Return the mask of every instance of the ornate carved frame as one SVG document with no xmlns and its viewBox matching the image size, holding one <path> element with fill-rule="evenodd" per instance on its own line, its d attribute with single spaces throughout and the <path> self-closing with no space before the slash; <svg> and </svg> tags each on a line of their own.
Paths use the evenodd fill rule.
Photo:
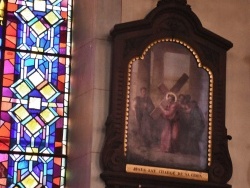
<svg viewBox="0 0 250 188">
<path fill-rule="evenodd" d="M 231 42 L 219 36 L 204 28 L 198 18 L 192 11 L 186 0 L 161 0 L 153 10 L 142 20 L 126 23 L 116 25 L 111 33 L 113 45 L 111 86 L 110 107 L 110 111 L 106 123 L 106 134 L 104 146 L 101 155 L 101 162 L 103 169 L 101 177 L 105 182 L 108 188 L 150 187 L 193 188 L 232 187 L 226 183 L 230 180 L 232 173 L 232 164 L 228 149 L 228 140 L 229 138 L 225 125 L 225 107 L 226 63 L 226 53 L 233 45 Z M 170 177 L 139 173 L 130 173 L 126 171 L 127 160 L 123 150 L 126 148 L 126 128 L 127 108 L 128 79 L 130 75 L 130 65 L 133 61 L 142 57 L 148 49 L 156 43 L 163 41 L 174 42 L 185 46 L 192 52 L 197 61 L 209 74 L 213 75 L 210 81 L 209 109 L 210 107 L 208 134 L 208 164 L 205 172 L 208 178 L 204 181 L 179 177 Z"/>
</svg>

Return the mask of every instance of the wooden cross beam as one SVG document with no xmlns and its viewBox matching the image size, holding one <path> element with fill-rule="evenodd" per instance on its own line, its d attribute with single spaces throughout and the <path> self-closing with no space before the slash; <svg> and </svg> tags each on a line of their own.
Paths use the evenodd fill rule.
<svg viewBox="0 0 250 188">
<path fill-rule="evenodd" d="M 175 94 L 176 94 L 180 91 L 183 86 L 187 81 L 189 79 L 188 75 L 184 73 L 177 81 L 173 87 L 169 90 L 164 84 L 164 83 L 159 84 L 158 88 L 164 96 L 169 92 L 171 92 Z M 150 116 L 154 119 L 158 119 L 162 112 L 162 111 L 160 107 L 158 106 L 151 112 Z M 161 100 L 160 105 L 164 108 L 165 108 L 168 102 L 167 101 L 166 97 Z"/>
</svg>

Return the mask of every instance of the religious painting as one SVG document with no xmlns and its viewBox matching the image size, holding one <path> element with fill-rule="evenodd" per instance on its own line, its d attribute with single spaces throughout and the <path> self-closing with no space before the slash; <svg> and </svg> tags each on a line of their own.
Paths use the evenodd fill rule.
<svg viewBox="0 0 250 188">
<path fill-rule="evenodd" d="M 164 169 L 176 169 L 185 170 L 182 172 L 193 171 L 205 171 L 208 164 L 208 143 L 209 109 L 210 81 L 212 77 L 207 68 L 203 66 L 194 50 L 182 41 L 169 39 L 163 39 L 152 44 L 145 50 L 142 56 L 134 59 L 129 64 L 129 68 L 127 96 L 127 109 L 128 120 L 125 127 L 126 131 L 125 149 L 127 162 L 127 171 L 138 173 L 138 169 L 146 172 L 153 167 Z M 206 175 L 203 179 L 208 177 Z"/>
<path fill-rule="evenodd" d="M 228 182 L 232 175 L 232 163 L 228 148 L 228 140 L 231 136 L 227 134 L 225 118 L 226 66 L 226 52 L 233 46 L 231 42 L 204 28 L 186 0 L 159 0 L 156 8 L 149 12 L 144 19 L 115 25 L 111 32 L 112 44 L 112 51 L 110 99 L 109 113 L 105 124 L 106 130 L 104 144 L 101 154 L 101 162 L 103 170 L 101 177 L 105 182 L 106 187 L 149 187 L 154 188 L 165 187 L 178 188 L 182 187 L 197 188 L 231 188 Z"/>
</svg>

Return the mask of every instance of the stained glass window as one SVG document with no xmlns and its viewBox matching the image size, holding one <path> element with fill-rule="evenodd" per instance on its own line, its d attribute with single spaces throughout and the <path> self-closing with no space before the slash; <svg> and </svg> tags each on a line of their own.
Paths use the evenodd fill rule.
<svg viewBox="0 0 250 188">
<path fill-rule="evenodd" d="M 0 56 L 1 64 L 0 71 L 1 95 L 0 128 L 0 188 L 6 187 L 35 188 L 46 187 L 50 188 L 65 187 L 66 148 L 68 116 L 69 82 L 71 42 L 72 0 L 0 0 Z"/>
</svg>

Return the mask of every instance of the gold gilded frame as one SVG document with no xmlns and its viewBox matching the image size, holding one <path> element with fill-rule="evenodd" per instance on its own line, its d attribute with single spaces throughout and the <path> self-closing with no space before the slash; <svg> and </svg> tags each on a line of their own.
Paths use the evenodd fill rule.
<svg viewBox="0 0 250 188">
<path fill-rule="evenodd" d="M 174 38 L 166 38 L 164 39 L 157 40 L 152 43 L 145 49 L 140 57 L 136 57 L 131 60 L 128 65 L 127 89 L 126 98 L 125 126 L 124 145 L 124 154 L 126 157 L 127 149 L 129 120 L 130 98 L 131 75 L 133 63 L 138 60 L 143 60 L 147 52 L 149 52 L 151 48 L 155 45 L 159 43 L 166 42 L 171 42 L 179 44 L 185 47 L 191 52 L 195 59 L 198 67 L 204 69 L 208 73 L 209 77 L 209 82 L 208 113 L 209 111 L 208 118 L 208 129 L 207 162 L 208 167 L 211 165 L 212 157 L 212 124 L 213 117 L 212 119 L 213 99 L 213 75 L 211 71 L 208 67 L 202 65 L 202 63 L 198 55 L 192 47 L 186 43 L 178 39 Z M 158 175 L 179 178 L 191 179 L 195 180 L 208 181 L 208 173 L 184 170 L 175 169 L 167 168 L 161 168 L 149 166 L 138 165 L 130 164 L 126 164 L 126 170 L 127 172 L 143 174 Z"/>
</svg>

